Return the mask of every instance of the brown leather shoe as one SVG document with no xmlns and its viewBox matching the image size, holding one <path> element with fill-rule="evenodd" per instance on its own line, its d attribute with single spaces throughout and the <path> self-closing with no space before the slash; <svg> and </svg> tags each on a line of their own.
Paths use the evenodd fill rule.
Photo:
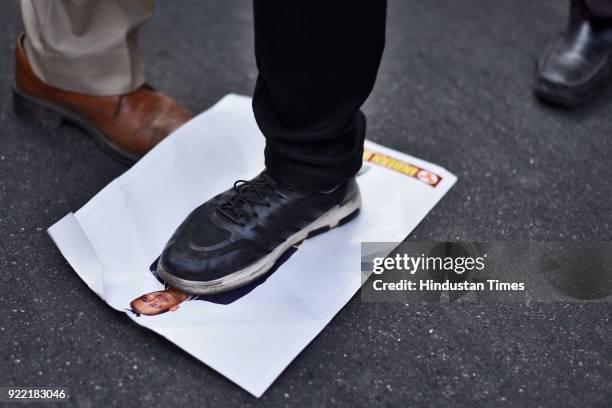
<svg viewBox="0 0 612 408">
<path fill-rule="evenodd" d="M 129 94 L 113 96 L 94 96 L 65 91 L 45 84 L 34 74 L 23 48 L 24 33 L 18 37 L 15 54 L 16 58 L 14 98 L 14 108 L 18 115 L 32 119 L 49 127 L 57 127 L 64 121 L 77 125 L 93 136 L 96 141 L 108 152 L 121 161 L 130 163 L 136 161 L 170 133 L 191 118 L 191 114 L 183 107 L 171 98 L 146 84 Z"/>
</svg>

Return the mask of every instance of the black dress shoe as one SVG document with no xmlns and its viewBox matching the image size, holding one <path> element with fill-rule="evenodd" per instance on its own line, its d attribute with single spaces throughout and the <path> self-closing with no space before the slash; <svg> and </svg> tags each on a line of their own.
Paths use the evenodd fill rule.
<svg viewBox="0 0 612 408">
<path fill-rule="evenodd" d="M 604 24 L 587 19 L 579 1 L 572 0 L 571 4 L 570 19 L 567 32 L 550 46 L 538 62 L 534 88 L 535 94 L 543 100 L 569 107 L 576 106 L 592 99 L 601 94 L 608 82 L 612 65 L 612 24 Z"/>
<path fill-rule="evenodd" d="M 300 192 L 279 183 L 264 171 L 251 181 L 238 180 L 234 187 L 215 197 L 194 210 L 177 229 L 162 252 L 158 267 L 159 276 L 171 286 L 191 294 L 210 294 L 224 292 L 247 284 L 267 272 L 287 249 L 314 235 L 344 223 L 356 215 L 360 207 L 360 196 L 357 182 L 352 178 L 328 192 Z"/>
</svg>

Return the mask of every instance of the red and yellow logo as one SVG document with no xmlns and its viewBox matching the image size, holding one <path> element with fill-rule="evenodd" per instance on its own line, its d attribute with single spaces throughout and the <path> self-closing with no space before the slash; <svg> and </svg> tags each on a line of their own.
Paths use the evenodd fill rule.
<svg viewBox="0 0 612 408">
<path fill-rule="evenodd" d="M 366 149 L 364 149 L 363 160 L 392 170 L 416 179 L 435 188 L 442 179 L 442 177 L 431 172 L 409 163 L 407 163 L 389 156 Z"/>
</svg>

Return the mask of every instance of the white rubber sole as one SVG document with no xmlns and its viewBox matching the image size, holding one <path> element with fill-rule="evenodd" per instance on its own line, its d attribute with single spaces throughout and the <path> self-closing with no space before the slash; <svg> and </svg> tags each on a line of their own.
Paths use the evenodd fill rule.
<svg viewBox="0 0 612 408">
<path fill-rule="evenodd" d="M 290 247 L 299 243 L 308 238 L 317 235 L 318 231 L 323 232 L 341 225 L 359 210 L 361 206 L 361 198 L 359 192 L 349 201 L 341 206 L 336 206 L 304 228 L 291 236 L 283 243 L 266 256 L 251 265 L 222 278 L 210 281 L 193 281 L 176 277 L 164 271 L 158 262 L 158 274 L 169 285 L 186 293 L 197 295 L 208 295 L 226 292 L 245 285 L 255 280 L 270 270 L 276 262 Z"/>
</svg>

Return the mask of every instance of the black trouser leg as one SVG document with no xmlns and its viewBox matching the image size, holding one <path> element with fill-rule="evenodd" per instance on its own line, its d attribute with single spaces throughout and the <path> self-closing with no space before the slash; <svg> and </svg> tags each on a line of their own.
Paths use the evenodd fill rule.
<svg viewBox="0 0 612 408">
<path fill-rule="evenodd" d="M 612 22 L 612 0 L 581 0 L 588 17 L 595 20 L 599 20 L 608 22 Z"/>
<path fill-rule="evenodd" d="M 384 45 L 386 9 L 386 0 L 254 0 L 255 38 L 255 51 L 259 73 L 253 99 L 253 108 L 257 122 L 266 138 L 266 167 L 271 175 L 284 182 L 300 189 L 311 190 L 323 190 L 331 188 L 355 174 L 361 166 L 365 128 L 365 118 L 359 109 L 373 88 Z"/>
</svg>

